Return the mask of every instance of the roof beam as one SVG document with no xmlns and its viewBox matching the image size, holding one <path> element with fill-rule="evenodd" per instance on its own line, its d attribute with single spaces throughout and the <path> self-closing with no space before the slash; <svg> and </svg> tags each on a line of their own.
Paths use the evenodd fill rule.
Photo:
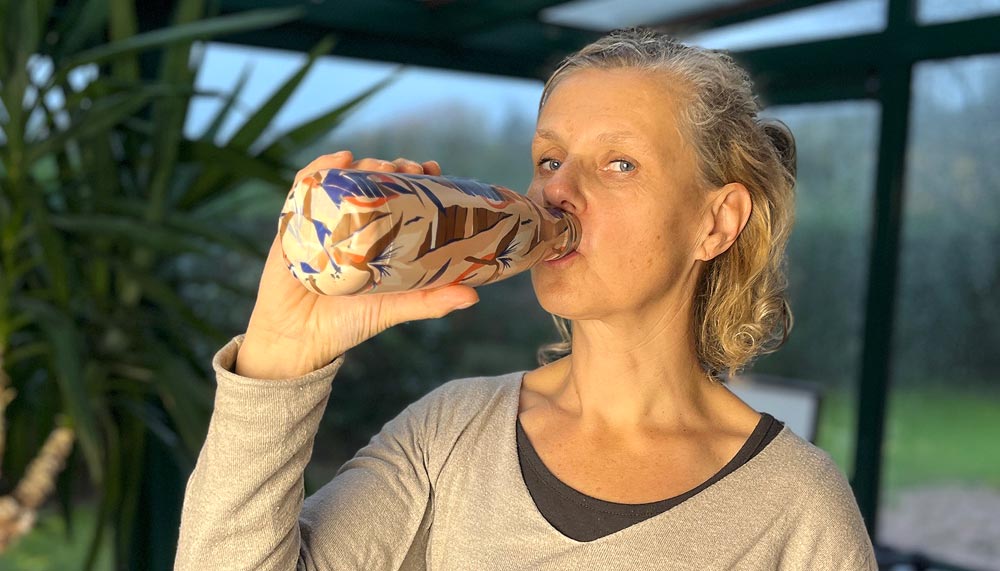
<svg viewBox="0 0 1000 571">
<path fill-rule="evenodd" d="M 305 51 L 329 32 L 339 37 L 333 53 L 345 56 L 521 77 L 543 78 L 560 57 L 599 37 L 602 33 L 539 23 L 522 15 L 560 2 L 553 0 L 531 0 L 525 4 L 490 2 L 498 11 L 472 17 L 460 0 L 437 8 L 396 0 L 345 0 L 350 5 L 332 15 L 320 13 L 321 3 L 302 22 L 222 39 L 252 45 Z M 879 69 L 925 60 L 1000 52 L 1000 15 L 978 19 L 921 26 L 910 26 L 893 34 L 883 32 L 733 53 L 751 72 L 761 90 L 771 94 L 769 100 L 787 100 L 777 89 L 819 93 L 818 77 L 835 76 L 837 84 L 826 82 L 830 87 L 852 83 L 851 92 L 857 95 L 877 92 Z M 734 11 L 726 18 L 748 18 L 778 11 L 780 7 L 818 5 L 832 0 L 790 0 L 779 3 L 762 0 L 751 10 Z M 223 9 L 228 11 L 251 7 L 252 0 L 224 0 Z M 269 0 L 268 5 L 299 4 L 297 0 Z M 444 24 L 450 17 L 458 29 Z M 374 19 L 376 28 L 364 27 Z"/>
<path fill-rule="evenodd" d="M 418 40 L 333 28 L 324 25 L 301 22 L 253 32 L 220 37 L 218 41 L 288 50 L 307 51 L 326 35 L 332 34 L 338 39 L 330 55 L 397 63 L 536 79 L 543 79 L 551 70 L 559 58 L 598 36 L 589 32 L 549 25 L 528 30 L 504 45 L 488 49 L 469 44 L 471 40 L 456 37 L 448 41 Z"/>
<path fill-rule="evenodd" d="M 877 81 L 858 82 L 855 78 L 827 77 L 822 79 L 810 78 L 777 78 L 765 84 L 763 82 L 755 83 L 755 90 L 759 95 L 762 107 L 782 105 L 808 104 L 865 99 L 874 99 L 877 95 Z"/>
<path fill-rule="evenodd" d="M 482 0 L 469 7 L 467 2 L 456 1 L 445 3 L 429 1 L 417 2 L 409 0 L 338 0 L 336 7 L 322 3 L 306 3 L 303 23 L 326 26 L 338 31 L 390 36 L 395 39 L 406 38 L 414 40 L 453 41 L 465 34 L 502 25 L 514 21 L 527 19 L 533 22 L 538 12 L 552 5 L 564 3 L 568 0 L 527 0 L 520 2 L 493 0 Z M 261 7 L 261 2 L 254 0 L 222 0 L 221 12 L 239 12 Z M 267 7 L 304 6 L 300 0 L 267 0 Z"/>
<path fill-rule="evenodd" d="M 525 0 L 514 2 L 507 0 L 481 0 L 475 3 L 456 1 L 441 8 L 436 12 L 451 29 L 464 32 L 473 32 L 518 20 L 529 19 L 535 20 L 538 13 L 547 8 L 557 5 L 566 3 L 570 0 Z"/>
<path fill-rule="evenodd" d="M 754 0 L 746 2 L 714 7 L 708 9 L 697 11 L 648 25 L 672 32 L 682 31 L 687 32 L 723 27 L 778 14 L 782 14 L 801 9 L 828 3 L 836 0 Z"/>
<path fill-rule="evenodd" d="M 815 83 L 817 77 L 832 77 L 841 82 L 850 82 L 872 93 L 877 92 L 880 73 L 884 71 L 926 60 L 943 59 L 1000 52 L 1000 15 L 981 19 L 920 26 L 909 26 L 904 29 L 798 44 L 732 53 L 751 73 L 760 89 L 771 92 L 779 85 L 792 88 L 797 84 Z"/>
</svg>

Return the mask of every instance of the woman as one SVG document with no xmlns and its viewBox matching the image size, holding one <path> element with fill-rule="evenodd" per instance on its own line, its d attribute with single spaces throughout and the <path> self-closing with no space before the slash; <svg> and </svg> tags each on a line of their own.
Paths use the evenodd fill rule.
<svg viewBox="0 0 1000 571">
<path fill-rule="evenodd" d="M 186 495 L 177 569 L 309 569 L 876 569 L 872 548 L 848 484 L 827 455 L 736 398 L 714 375 L 743 367 L 750 359 L 781 344 L 791 324 L 783 294 L 782 254 L 792 221 L 794 148 L 788 131 L 759 122 L 748 77 L 725 55 L 680 45 L 654 32 L 636 29 L 613 33 L 568 58 L 545 85 L 532 152 L 535 168 L 529 196 L 578 215 L 584 232 L 577 254 L 532 269 L 532 282 L 541 306 L 561 320 L 565 342 L 545 353 L 557 358 L 532 371 L 448 382 L 403 411 L 303 505 L 302 475 L 332 380 L 348 350 L 396 323 L 442 316 L 477 302 L 476 291 L 466 286 L 352 298 L 319 297 L 303 289 L 284 267 L 277 241 L 270 251 L 247 332 L 224 347 L 213 360 L 219 384 L 211 429 Z M 356 160 L 347 151 L 314 160 L 301 174 L 331 167 L 441 174 L 436 162 Z"/>
</svg>

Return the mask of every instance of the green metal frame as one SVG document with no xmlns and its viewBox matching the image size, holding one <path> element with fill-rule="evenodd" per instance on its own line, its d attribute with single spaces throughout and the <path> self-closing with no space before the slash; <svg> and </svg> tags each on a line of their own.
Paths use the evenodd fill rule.
<svg viewBox="0 0 1000 571">
<path fill-rule="evenodd" d="M 307 5 L 305 17 L 299 22 L 226 38 L 228 42 L 306 52 L 323 37 L 332 33 L 338 40 L 331 54 L 341 56 L 433 67 L 521 77 L 542 78 L 561 58 L 601 35 L 595 32 L 538 22 L 538 14 L 542 9 L 563 3 L 567 0 L 523 0 L 519 2 L 499 0 L 481 0 L 474 2 L 415 2 L 411 0 L 339 0 L 335 2 Z M 303 2 L 296 0 L 221 0 L 222 13 L 237 12 L 259 7 L 302 6 Z"/>
<path fill-rule="evenodd" d="M 859 375 L 857 435 L 852 485 L 869 531 L 874 536 L 877 524 L 886 410 L 891 371 L 891 353 L 898 274 L 899 244 L 905 195 L 905 159 L 908 136 L 913 66 L 920 61 L 1000 52 L 1000 16 L 921 26 L 915 22 L 915 0 L 889 0 L 887 26 L 883 32 L 796 45 L 753 50 L 735 55 L 752 72 L 765 100 L 772 104 L 789 104 L 864 98 L 876 99 L 881 105 L 881 113 L 862 353 Z"/>
<path fill-rule="evenodd" d="M 707 30 L 741 23 L 766 17 L 790 12 L 796 10 L 832 2 L 838 0 L 751 0 L 740 3 L 724 5 L 695 12 L 665 21 L 646 24 L 664 29 L 671 32 L 688 32 L 694 30 Z"/>
</svg>

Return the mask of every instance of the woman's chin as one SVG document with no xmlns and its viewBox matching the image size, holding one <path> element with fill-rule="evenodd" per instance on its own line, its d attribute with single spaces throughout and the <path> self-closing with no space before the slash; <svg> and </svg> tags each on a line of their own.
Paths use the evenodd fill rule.
<svg viewBox="0 0 1000 571">
<path fill-rule="evenodd" d="M 579 275 L 572 277 L 561 272 L 535 266 L 531 271 L 531 280 L 535 295 L 541 307 L 549 313 L 555 315 L 569 319 L 576 319 L 585 314 L 589 315 L 599 311 L 602 302 L 591 284 L 586 283 Z"/>
<path fill-rule="evenodd" d="M 578 319 L 589 304 L 590 300 L 578 292 L 571 292 L 563 288 L 553 290 L 545 289 L 541 290 L 536 286 L 535 293 L 540 306 L 548 313 L 567 319 Z"/>
</svg>

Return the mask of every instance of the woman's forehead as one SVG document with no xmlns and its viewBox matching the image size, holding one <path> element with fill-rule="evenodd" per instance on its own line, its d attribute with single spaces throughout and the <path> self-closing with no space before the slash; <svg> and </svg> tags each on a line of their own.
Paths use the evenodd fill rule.
<svg viewBox="0 0 1000 571">
<path fill-rule="evenodd" d="M 635 142 L 644 139 L 642 135 L 630 130 L 617 130 L 615 131 L 606 131 L 597 133 L 594 138 L 595 142 L 609 144 L 615 144 Z M 564 142 L 563 135 L 556 130 L 545 128 L 538 128 L 535 133 L 536 140 L 545 140 L 560 143 Z"/>
<path fill-rule="evenodd" d="M 614 115 L 618 114 L 638 117 L 667 114 L 672 115 L 684 98 L 681 85 L 673 79 L 672 75 L 661 71 L 630 69 L 587 69 L 571 73 L 552 88 L 543 107 L 539 111 L 539 121 L 554 111 L 560 113 L 571 112 L 575 109 Z"/>
<path fill-rule="evenodd" d="M 567 73 L 552 87 L 546 97 L 546 107 L 555 98 L 565 97 L 581 91 L 586 96 L 608 98 L 620 97 L 642 100 L 651 103 L 667 101 L 672 102 L 688 90 L 676 74 L 666 70 L 630 68 L 586 68 Z"/>
<path fill-rule="evenodd" d="M 557 85 L 540 111 L 533 144 L 560 143 L 585 140 L 606 145 L 651 143 L 656 141 L 658 148 L 673 141 L 682 135 L 678 126 L 678 97 L 663 75 L 648 71 L 647 70 L 583 70 L 573 73 Z"/>
</svg>

